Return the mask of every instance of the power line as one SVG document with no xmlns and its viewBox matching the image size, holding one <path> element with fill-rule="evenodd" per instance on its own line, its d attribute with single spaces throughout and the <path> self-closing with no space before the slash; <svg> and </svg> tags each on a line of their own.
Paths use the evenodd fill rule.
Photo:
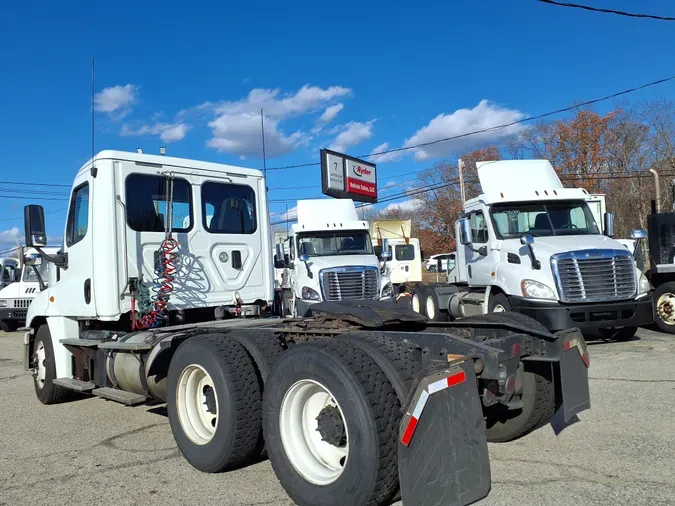
<svg viewBox="0 0 675 506">
<path fill-rule="evenodd" d="M 10 253 L 19 249 L 21 248 L 18 246 L 17 246 L 10 249 L 2 251 L 0 251 L 0 255 L 3 255 L 7 253 Z"/>
<path fill-rule="evenodd" d="M 8 195 L 0 194 L 0 199 L 23 199 L 36 200 L 59 201 L 66 201 L 69 199 L 66 197 L 59 198 L 55 197 L 43 197 L 23 195 Z"/>
<path fill-rule="evenodd" d="M 10 218 L 6 218 L 0 219 L 0 222 L 17 221 L 21 221 L 25 218 L 22 216 L 16 216 L 18 217 Z M 68 208 L 61 208 L 59 209 L 47 212 L 46 211 L 45 215 L 55 214 L 53 213 L 61 212 L 67 209 Z"/>
<path fill-rule="evenodd" d="M 35 182 L 27 182 L 5 181 L 0 181 L 0 184 L 26 185 L 29 186 L 41 186 L 56 187 L 60 187 L 71 188 L 72 185 L 62 184 L 39 183 Z"/>
<path fill-rule="evenodd" d="M 414 145 L 397 148 L 358 156 L 357 158 L 368 158 L 370 157 L 422 148 L 441 143 L 499 130 L 520 124 L 537 120 L 577 109 L 609 100 L 647 88 L 675 80 L 675 76 L 669 77 L 646 83 L 635 87 L 610 94 L 603 97 L 593 99 L 571 106 L 555 110 L 503 124 L 490 127 L 461 134 Z M 278 170 L 283 170 L 304 167 L 320 165 L 320 162 L 307 163 L 270 168 L 267 171 Z"/>
<path fill-rule="evenodd" d="M 669 17 L 640 13 L 632 13 L 624 11 L 610 9 L 600 8 L 584 5 L 572 3 L 555 1 L 556 0 L 537 0 L 539 2 L 562 7 L 581 9 L 594 12 L 615 14 L 628 17 L 668 21 L 675 21 L 675 17 Z"/>
</svg>

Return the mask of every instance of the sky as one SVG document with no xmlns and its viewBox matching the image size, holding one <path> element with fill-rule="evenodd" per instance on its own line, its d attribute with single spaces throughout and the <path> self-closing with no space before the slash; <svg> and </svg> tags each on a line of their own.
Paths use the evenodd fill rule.
<svg viewBox="0 0 675 506">
<path fill-rule="evenodd" d="M 23 206 L 31 202 L 44 205 L 50 244 L 61 244 L 70 182 L 77 171 L 91 156 L 91 57 L 95 56 L 95 150 L 114 149 L 155 153 L 164 145 L 169 155 L 262 169 L 260 109 L 264 109 L 269 193 L 273 221 L 282 219 L 297 199 L 321 197 L 319 166 L 280 170 L 274 168 L 318 161 L 320 148 L 329 148 L 356 156 L 412 145 L 533 116 L 675 74 L 672 53 L 675 42 L 675 23 L 628 18 L 552 6 L 531 0 L 464 2 L 268 2 L 180 2 L 174 1 L 58 2 L 38 0 L 31 2 L 0 2 L 0 248 L 0 252 L 23 237 Z M 414 174 L 462 151 L 505 141 L 527 126 L 522 125 L 425 148 L 369 158 L 377 163 L 380 199 L 415 186 Z M 675 16 L 675 6 L 662 0 L 584 0 L 594 6 Z M 626 96 L 633 101 L 675 97 L 675 81 Z M 404 198 L 385 205 L 412 206 L 411 200 Z M 605 102 L 596 109 L 609 110 L 613 104 Z"/>
</svg>

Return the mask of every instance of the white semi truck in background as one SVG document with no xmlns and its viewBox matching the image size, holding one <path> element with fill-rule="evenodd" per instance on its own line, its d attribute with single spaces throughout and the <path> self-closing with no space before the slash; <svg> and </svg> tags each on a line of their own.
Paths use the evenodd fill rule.
<svg viewBox="0 0 675 506">
<path fill-rule="evenodd" d="M 406 220 L 373 220 L 370 225 L 370 234 L 376 255 L 381 256 L 383 250 L 387 249 L 387 260 L 382 263 L 394 287 L 422 282 L 422 263 L 425 258 L 418 238 L 411 237 L 412 229 L 412 220 Z M 385 241 L 388 246 L 385 248 Z"/>
<path fill-rule="evenodd" d="M 401 496 L 404 505 L 470 504 L 488 495 L 491 482 L 487 441 L 510 441 L 546 424 L 560 408 L 565 422 L 590 406 L 587 345 L 577 329 L 551 333 L 532 320 L 519 314 L 489 315 L 432 325 L 426 318 L 400 305 L 373 300 L 323 301 L 312 306 L 312 317 L 284 319 L 260 317 L 273 301 L 274 271 L 266 182 L 259 170 L 149 154 L 103 151 L 79 169 L 73 183 L 61 252 L 47 254 L 43 207 L 35 205 L 25 207 L 26 244 L 39 250 L 42 261 L 54 264 L 47 287 L 35 297 L 27 312 L 24 342 L 26 366 L 33 374 L 36 397 L 47 405 L 91 395 L 130 405 L 166 402 L 169 423 L 180 453 L 197 469 L 212 473 L 239 468 L 268 455 L 277 478 L 295 503 L 303 506 L 384 505 Z M 311 257 L 305 249 L 298 261 L 318 278 L 320 256 Z M 369 245 L 367 225 L 361 224 L 362 245 Z M 315 231 L 299 228 L 297 238 L 301 245 L 303 229 L 313 238 Z M 332 237 L 343 233 L 337 220 Z"/>
<path fill-rule="evenodd" d="M 42 262 L 37 251 L 33 248 L 22 248 L 24 256 L 28 258 L 30 265 L 25 265 L 17 271 L 18 279 L 0 290 L 0 329 L 11 332 L 17 330 L 25 321 L 28 307 L 36 294 L 46 287 L 50 276 L 49 272 L 53 265 L 47 262 Z M 48 254 L 56 254 L 60 248 L 44 248 L 43 251 Z"/>
<path fill-rule="evenodd" d="M 477 163 L 477 170 L 483 194 L 464 203 L 464 216 L 456 224 L 457 249 L 455 269 L 449 273 L 447 283 L 417 286 L 412 293 L 411 303 L 415 311 L 424 313 L 430 320 L 442 320 L 492 312 L 513 311 L 532 317 L 552 331 L 576 327 L 589 335 L 596 334 L 620 340 L 631 338 L 638 327 L 653 323 L 653 310 L 648 279 L 636 266 L 633 256 L 624 245 L 613 239 L 613 214 L 604 213 L 604 227 L 598 223 L 590 206 L 601 200 L 580 188 L 564 188 L 548 160 L 512 160 Z M 646 233 L 642 230 L 634 230 L 633 239 L 642 238 Z"/>
<path fill-rule="evenodd" d="M 392 283 L 380 267 L 380 260 L 386 261 L 389 257 L 381 257 L 375 254 L 369 231 L 368 221 L 359 220 L 354 203 L 351 199 L 314 199 L 297 201 L 297 222 L 292 225 L 287 239 L 276 244 L 275 265 L 281 281 L 277 304 L 283 316 L 309 316 L 311 306 L 321 301 L 358 300 L 391 300 L 393 294 Z"/>
<path fill-rule="evenodd" d="M 0 289 L 18 280 L 20 276 L 20 270 L 21 268 L 19 259 L 13 258 L 2 257 L 0 260 Z"/>
</svg>

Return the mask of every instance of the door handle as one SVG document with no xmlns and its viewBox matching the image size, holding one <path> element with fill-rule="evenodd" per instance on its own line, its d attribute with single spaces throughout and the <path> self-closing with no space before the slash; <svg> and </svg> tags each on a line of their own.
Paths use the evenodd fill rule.
<svg viewBox="0 0 675 506">
<path fill-rule="evenodd" d="M 84 285 L 84 298 L 87 305 L 90 304 L 91 300 L 91 279 L 89 278 L 85 280 Z"/>
<path fill-rule="evenodd" d="M 239 250 L 235 250 L 233 251 L 232 252 L 232 267 L 235 269 L 239 270 L 242 268 L 242 264 L 241 253 Z"/>
</svg>

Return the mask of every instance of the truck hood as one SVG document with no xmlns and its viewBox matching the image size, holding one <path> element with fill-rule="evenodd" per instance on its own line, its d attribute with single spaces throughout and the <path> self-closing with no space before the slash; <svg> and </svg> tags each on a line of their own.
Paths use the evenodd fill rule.
<svg viewBox="0 0 675 506">
<path fill-rule="evenodd" d="M 375 255 L 342 255 L 338 256 L 323 256 L 311 257 L 307 262 L 312 272 L 317 272 L 323 269 L 332 268 L 362 266 L 379 267 L 379 261 Z M 296 261 L 302 264 L 299 260 Z"/>
<path fill-rule="evenodd" d="M 20 292 L 20 282 L 13 282 L 0 290 L 0 299 L 14 299 L 18 298 L 23 297 Z"/>
<path fill-rule="evenodd" d="M 536 256 L 542 263 L 549 262 L 552 255 L 565 252 L 591 249 L 624 250 L 628 249 L 623 244 L 611 238 L 601 235 L 572 235 L 566 236 L 534 237 L 533 250 Z M 508 240 L 504 242 L 513 244 L 504 245 L 503 249 L 522 255 L 527 255 L 527 248 L 520 244 L 519 240 Z"/>
</svg>

